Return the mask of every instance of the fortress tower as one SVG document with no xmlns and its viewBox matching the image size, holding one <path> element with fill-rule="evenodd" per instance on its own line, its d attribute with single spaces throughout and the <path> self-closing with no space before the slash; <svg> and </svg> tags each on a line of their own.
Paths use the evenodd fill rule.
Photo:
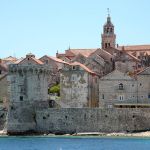
<svg viewBox="0 0 150 150">
<path fill-rule="evenodd" d="M 111 48 L 109 47 L 115 48 L 116 42 L 116 36 L 114 32 L 114 26 L 111 21 L 111 18 L 109 12 L 109 8 L 108 11 L 107 22 L 104 24 L 103 29 L 103 34 L 101 35 L 102 41 L 101 45 L 102 49 L 106 49 Z"/>
<path fill-rule="evenodd" d="M 47 66 L 44 65 L 40 60 L 36 59 L 34 55 L 30 53 L 31 54 L 27 54 L 25 59 L 18 63 L 9 65 L 9 74 L 8 78 L 9 84 L 9 89 L 10 97 L 8 115 L 8 119 L 7 123 L 8 133 L 11 133 L 13 130 L 13 134 L 16 130 L 16 134 L 18 132 L 30 131 L 36 129 L 36 123 L 35 119 L 36 115 L 35 110 L 44 108 L 48 106 L 48 100 L 47 102 L 48 96 L 48 92 L 47 94 L 48 88 L 48 82 L 47 82 L 50 75 L 51 70 L 52 69 Z"/>
</svg>

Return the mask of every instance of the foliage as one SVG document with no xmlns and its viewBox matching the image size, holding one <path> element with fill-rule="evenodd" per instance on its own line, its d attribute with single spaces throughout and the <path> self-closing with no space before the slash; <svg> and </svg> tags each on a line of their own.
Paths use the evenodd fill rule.
<svg viewBox="0 0 150 150">
<path fill-rule="evenodd" d="M 48 93 L 57 93 L 59 97 L 60 93 L 60 84 L 56 84 L 58 85 L 55 85 L 50 88 L 49 87 Z"/>
</svg>

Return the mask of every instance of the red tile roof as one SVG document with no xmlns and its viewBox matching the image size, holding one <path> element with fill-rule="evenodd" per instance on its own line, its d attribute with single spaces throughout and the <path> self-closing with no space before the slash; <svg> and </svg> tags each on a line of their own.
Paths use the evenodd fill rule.
<svg viewBox="0 0 150 150">
<path fill-rule="evenodd" d="M 59 63 L 61 63 L 68 64 L 68 63 L 58 58 L 51 56 L 44 55 L 47 57 Z"/>
<path fill-rule="evenodd" d="M 38 59 L 37 59 L 33 57 L 29 57 L 29 58 L 38 64 L 43 65 L 41 64 L 45 64 L 43 62 Z M 27 59 L 27 57 L 17 63 L 15 64 L 20 64 Z"/>
<path fill-rule="evenodd" d="M 116 49 L 125 53 L 129 56 L 133 58 L 135 60 L 140 62 L 141 60 L 136 57 L 128 51 L 125 50 L 123 46 L 122 49 L 116 48 Z"/>
<path fill-rule="evenodd" d="M 150 51 L 150 45 L 129 45 L 129 46 L 119 46 L 118 49 L 122 50 L 123 47 L 124 47 L 124 50 L 127 51 L 144 51 L 142 50 L 147 51 L 147 50 Z"/>
<path fill-rule="evenodd" d="M 98 49 L 72 49 L 68 50 L 71 51 L 74 55 L 78 55 L 79 53 L 86 57 L 90 56 L 91 54 L 97 50 Z"/>
<path fill-rule="evenodd" d="M 148 69 L 150 69 L 150 67 L 147 67 L 143 69 L 136 74 L 138 75 L 143 72 L 147 70 Z"/>
<path fill-rule="evenodd" d="M 41 64 L 45 64 L 43 62 L 38 59 L 37 59 L 33 57 L 30 58 L 33 59 L 36 63 Z"/>
<path fill-rule="evenodd" d="M 92 74 L 97 75 L 99 74 L 97 74 L 88 68 L 84 65 L 78 62 L 74 62 L 69 64 L 72 66 L 79 66 L 85 70 L 89 73 Z"/>
</svg>

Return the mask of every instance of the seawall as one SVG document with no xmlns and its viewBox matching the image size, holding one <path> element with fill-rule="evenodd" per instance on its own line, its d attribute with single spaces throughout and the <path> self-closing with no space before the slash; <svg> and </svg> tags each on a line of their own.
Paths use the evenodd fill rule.
<svg viewBox="0 0 150 150">
<path fill-rule="evenodd" d="M 150 130 L 150 109 L 148 108 L 144 108 L 142 109 L 138 108 L 130 109 L 126 108 L 118 109 L 111 109 L 89 108 L 62 108 L 60 109 L 48 109 L 40 111 L 40 110 L 36 112 L 36 130 L 37 132 L 46 133 L 56 133 L 60 134 L 69 133 L 90 132 L 123 132 L 128 131 L 126 132 L 143 131 Z"/>
</svg>

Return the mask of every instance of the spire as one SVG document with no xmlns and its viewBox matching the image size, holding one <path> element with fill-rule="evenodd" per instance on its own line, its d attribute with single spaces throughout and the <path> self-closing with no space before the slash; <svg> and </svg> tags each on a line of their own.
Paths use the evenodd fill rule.
<svg viewBox="0 0 150 150">
<path fill-rule="evenodd" d="M 110 24 L 111 23 L 110 10 L 111 9 L 107 8 L 107 14 L 108 12 L 107 20 L 107 24 Z"/>
<path fill-rule="evenodd" d="M 108 7 L 107 9 L 108 17 L 110 17 L 110 11 Z"/>
</svg>

